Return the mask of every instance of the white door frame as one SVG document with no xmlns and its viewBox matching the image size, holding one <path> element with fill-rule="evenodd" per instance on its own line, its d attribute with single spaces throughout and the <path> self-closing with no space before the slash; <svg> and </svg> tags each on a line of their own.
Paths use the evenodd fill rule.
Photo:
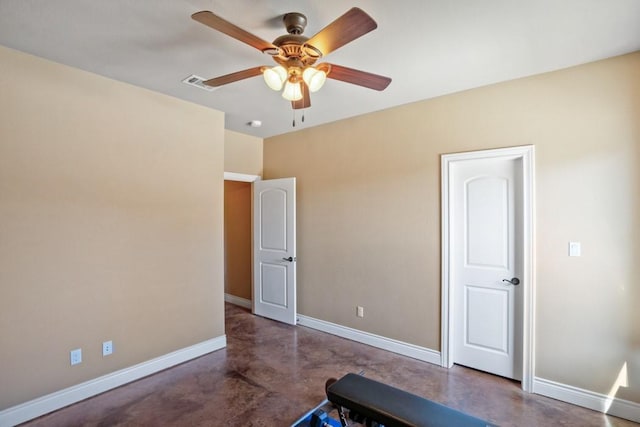
<svg viewBox="0 0 640 427">
<path fill-rule="evenodd" d="M 527 392 L 533 392 L 533 386 L 535 355 L 534 349 L 535 339 L 535 306 L 534 247 L 535 204 L 534 171 L 534 146 L 529 145 L 509 148 L 486 150 L 442 155 L 441 160 L 442 254 L 441 346 L 441 366 L 448 368 L 453 367 L 454 335 L 454 312 L 453 284 L 450 279 L 452 256 L 450 220 L 450 209 L 451 189 L 449 183 L 451 165 L 456 162 L 481 159 L 502 158 L 521 159 L 522 163 L 523 229 L 523 275 L 522 279 L 523 293 L 523 352 L 522 389 Z"/>
<path fill-rule="evenodd" d="M 224 172 L 224 180 L 232 181 L 249 182 L 253 182 L 261 179 L 261 177 L 257 175 L 253 175 L 237 173 L 233 172 Z"/>
</svg>

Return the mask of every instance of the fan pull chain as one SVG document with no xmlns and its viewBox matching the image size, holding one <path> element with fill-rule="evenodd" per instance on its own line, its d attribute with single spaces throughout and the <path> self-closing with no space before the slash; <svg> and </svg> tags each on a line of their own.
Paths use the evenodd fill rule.
<svg viewBox="0 0 640 427">
<path fill-rule="evenodd" d="M 292 127 L 296 127 L 296 110 L 293 110 L 293 116 L 292 123 Z M 301 122 L 304 123 L 305 119 L 305 113 L 303 109 L 302 111 Z"/>
</svg>

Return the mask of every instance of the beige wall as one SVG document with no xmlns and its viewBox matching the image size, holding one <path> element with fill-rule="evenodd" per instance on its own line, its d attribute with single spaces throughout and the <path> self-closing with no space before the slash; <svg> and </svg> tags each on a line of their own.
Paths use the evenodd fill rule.
<svg viewBox="0 0 640 427">
<path fill-rule="evenodd" d="M 433 349 L 440 349 L 440 154 L 530 144 L 536 146 L 537 248 L 536 376 L 602 393 L 609 393 L 623 365 L 627 362 L 629 387 L 618 390 L 618 396 L 640 403 L 640 322 L 638 318 L 640 263 L 640 173 L 640 52 L 596 63 L 429 100 L 264 140 L 264 178 L 298 177 L 298 301 L 299 313 Z M 582 241 L 582 258 L 568 258 L 568 241 Z M 365 306 L 365 319 L 355 317 L 355 305 Z"/>
<path fill-rule="evenodd" d="M 247 299 L 251 299 L 252 246 L 251 237 L 251 206 L 252 184 L 248 182 L 225 181 L 224 186 L 224 244 L 225 274 L 224 285 L 225 293 Z"/>
<path fill-rule="evenodd" d="M 225 144 L 224 167 L 226 172 L 231 172 L 244 174 L 262 176 L 263 146 L 263 139 L 256 137 L 228 130 L 225 130 Z"/>
<path fill-rule="evenodd" d="M 61 389 L 224 334 L 223 289 L 223 175 L 224 115 L 212 110 L 0 47 L 0 244 L 0 410 Z M 84 363 L 70 367 L 69 350 L 82 347 Z M 106 358 L 101 357 L 101 342 L 113 339 L 116 353 Z"/>
</svg>

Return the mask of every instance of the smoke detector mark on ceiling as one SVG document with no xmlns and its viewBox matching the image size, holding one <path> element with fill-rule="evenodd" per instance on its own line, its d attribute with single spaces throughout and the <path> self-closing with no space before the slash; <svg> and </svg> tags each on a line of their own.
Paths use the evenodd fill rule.
<svg viewBox="0 0 640 427">
<path fill-rule="evenodd" d="M 211 92 L 217 89 L 217 87 L 209 86 L 204 84 L 204 79 L 201 77 L 194 75 L 192 75 L 182 80 L 183 83 Z"/>
</svg>

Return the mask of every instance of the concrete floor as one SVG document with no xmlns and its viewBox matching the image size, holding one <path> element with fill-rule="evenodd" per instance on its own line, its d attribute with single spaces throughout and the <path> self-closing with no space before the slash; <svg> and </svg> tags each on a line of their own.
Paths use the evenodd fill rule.
<svg viewBox="0 0 640 427">
<path fill-rule="evenodd" d="M 227 304 L 226 309 L 228 347 L 84 401 L 24 424 L 29 427 L 46 426 L 287 426 L 324 399 L 324 382 L 331 377 L 339 377 L 347 373 L 364 371 L 364 375 L 454 408 L 502 426 L 634 426 L 638 424 L 522 391 L 519 383 L 459 366 L 448 369 L 395 354 L 303 327 L 293 327 L 251 315 L 248 310 Z"/>
</svg>

